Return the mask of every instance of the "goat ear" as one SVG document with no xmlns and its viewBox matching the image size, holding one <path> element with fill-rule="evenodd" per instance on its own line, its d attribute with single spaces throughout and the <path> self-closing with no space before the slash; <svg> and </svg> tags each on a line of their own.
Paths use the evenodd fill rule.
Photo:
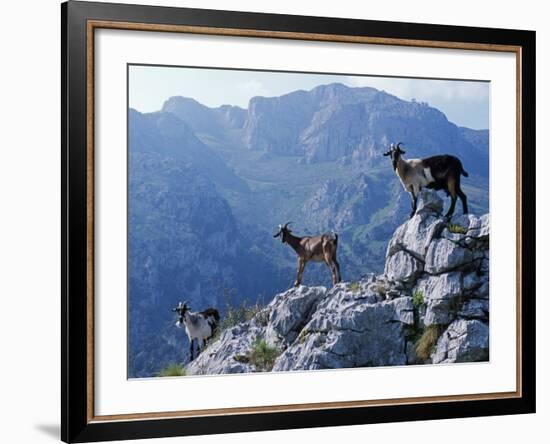
<svg viewBox="0 0 550 444">
<path fill-rule="evenodd" d="M 391 153 L 391 151 L 387 151 L 389 152 L 383 153 L 383 156 L 389 156 Z"/>
<path fill-rule="evenodd" d="M 281 234 L 280 230 L 277 234 L 273 235 L 274 238 L 276 238 L 280 236 Z"/>
</svg>

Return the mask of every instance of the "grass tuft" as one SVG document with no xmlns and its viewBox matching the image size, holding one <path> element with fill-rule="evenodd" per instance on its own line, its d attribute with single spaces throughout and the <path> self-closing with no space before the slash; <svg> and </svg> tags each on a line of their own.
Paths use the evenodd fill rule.
<svg viewBox="0 0 550 444">
<path fill-rule="evenodd" d="M 169 377 L 186 376 L 186 372 L 184 367 L 180 365 L 175 363 L 171 363 L 166 367 L 158 372 L 156 376 L 163 377 Z"/>
<path fill-rule="evenodd" d="M 421 306 L 425 303 L 424 298 L 423 292 L 422 291 L 417 289 L 413 292 L 412 297 L 413 306 L 416 308 L 420 307 Z"/>
<path fill-rule="evenodd" d="M 465 234 L 467 233 L 467 229 L 458 224 L 454 224 L 448 223 L 447 226 L 448 231 L 452 233 L 459 234 Z"/>
<path fill-rule="evenodd" d="M 380 295 L 380 296 L 384 296 L 386 294 L 387 288 L 383 283 L 382 283 L 379 282 L 374 285 L 374 291 Z"/>
<path fill-rule="evenodd" d="M 351 282 L 351 283 L 349 286 L 349 290 L 354 293 L 359 292 L 361 288 L 359 282 Z"/>
<path fill-rule="evenodd" d="M 422 360 L 426 360 L 430 357 L 434 350 L 436 344 L 439 337 L 439 326 L 435 325 L 429 325 L 424 331 L 421 337 L 416 343 L 416 356 Z"/>
<path fill-rule="evenodd" d="M 253 365 L 258 371 L 271 371 L 276 359 L 281 353 L 279 349 L 274 347 L 269 346 L 265 340 L 257 340 L 254 344 L 252 350 L 248 353 L 248 357 L 249 363 Z"/>
<path fill-rule="evenodd" d="M 208 342 L 210 344 L 216 341 L 224 331 L 244 322 L 250 321 L 252 318 L 256 317 L 261 326 L 266 326 L 268 322 L 269 314 L 263 305 L 261 305 L 259 301 L 252 305 L 248 305 L 248 301 L 244 300 L 238 305 L 233 305 L 231 302 L 231 295 L 228 291 L 226 295 L 226 308 L 215 334 Z"/>
<path fill-rule="evenodd" d="M 233 357 L 234 360 L 240 363 L 246 364 L 250 362 L 249 356 L 245 355 L 238 354 Z"/>
</svg>

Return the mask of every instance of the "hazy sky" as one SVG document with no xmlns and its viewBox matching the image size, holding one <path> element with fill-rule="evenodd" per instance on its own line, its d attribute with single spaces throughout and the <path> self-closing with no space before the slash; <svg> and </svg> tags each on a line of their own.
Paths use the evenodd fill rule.
<svg viewBox="0 0 550 444">
<path fill-rule="evenodd" d="M 235 105 L 246 108 L 251 97 L 258 96 L 279 96 L 300 89 L 309 90 L 319 85 L 338 82 L 351 87 L 370 86 L 387 92 L 405 100 L 415 99 L 429 104 L 445 113 L 448 119 L 458 125 L 476 129 L 487 129 L 489 125 L 489 104 L 490 84 L 486 82 L 433 80 L 421 79 L 309 74 L 171 67 L 141 66 L 131 65 L 129 71 L 129 106 L 142 112 L 158 111 L 166 99 L 173 96 L 190 97 L 209 107 L 215 107 L 225 104 Z"/>
</svg>

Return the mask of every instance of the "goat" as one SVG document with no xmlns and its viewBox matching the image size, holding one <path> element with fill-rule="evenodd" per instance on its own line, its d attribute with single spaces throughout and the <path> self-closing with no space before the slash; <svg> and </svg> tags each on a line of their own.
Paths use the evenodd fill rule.
<svg viewBox="0 0 550 444">
<path fill-rule="evenodd" d="M 400 148 L 401 142 L 396 145 L 391 144 L 390 149 L 383 156 L 390 156 L 393 168 L 400 180 L 405 190 L 411 194 L 412 200 L 412 210 L 410 217 L 412 218 L 416 212 L 417 206 L 417 198 L 420 191 L 423 187 L 436 190 L 444 190 L 447 195 L 451 197 L 451 204 L 445 217 L 448 218 L 454 213 L 457 197 L 461 199 L 464 214 L 468 213 L 467 197 L 462 190 L 460 185 L 461 179 L 461 175 L 468 177 L 468 173 L 464 170 L 461 160 L 456 157 L 451 155 L 438 155 L 422 159 L 413 159 L 405 160 L 401 155 L 406 153 Z"/>
<path fill-rule="evenodd" d="M 220 318 L 218 311 L 213 308 L 209 308 L 201 312 L 191 312 L 187 301 L 185 302 L 179 302 L 178 306 L 172 309 L 173 312 L 177 312 L 179 316 L 176 326 L 180 328 L 185 325 L 185 330 L 190 342 L 190 361 L 194 360 L 194 349 L 193 345 L 195 338 L 197 341 L 198 355 L 203 347 L 206 345 L 206 341 L 214 335 Z"/>
<path fill-rule="evenodd" d="M 290 221 L 283 226 L 279 224 L 278 231 L 273 237 L 275 238 L 281 236 L 282 243 L 286 243 L 292 247 L 298 256 L 297 271 L 297 277 L 294 286 L 297 287 L 301 284 L 302 276 L 306 263 L 310 261 L 319 262 L 325 262 L 331 271 L 333 285 L 341 281 L 340 268 L 336 256 L 338 240 L 338 236 L 336 233 L 313 236 L 299 237 L 292 235 L 292 230 L 288 227 Z"/>
</svg>

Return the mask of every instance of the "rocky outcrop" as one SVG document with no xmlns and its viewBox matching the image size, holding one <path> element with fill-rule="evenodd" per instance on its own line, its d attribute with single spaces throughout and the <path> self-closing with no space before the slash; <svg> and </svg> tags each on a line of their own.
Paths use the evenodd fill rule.
<svg viewBox="0 0 550 444">
<path fill-rule="evenodd" d="M 484 361 L 489 358 L 489 279 L 488 274 L 489 230 L 489 216 L 455 216 L 449 221 L 441 217 L 442 201 L 435 192 L 422 192 L 418 213 L 398 228 L 388 246 L 385 270 L 383 275 L 368 275 L 356 282 L 343 282 L 331 288 L 299 286 L 279 294 L 249 321 L 228 329 L 195 360 L 187 368 L 187 374 L 212 374 L 263 371 L 286 371 L 416 364 Z M 270 354 L 270 361 L 256 364 L 254 352 L 260 343 Z"/>
<path fill-rule="evenodd" d="M 439 338 L 435 352 L 432 356 L 433 363 L 486 361 L 489 357 L 489 331 L 488 324 L 480 320 L 470 320 L 459 318 L 453 322 Z"/>
<path fill-rule="evenodd" d="M 434 346 L 428 362 L 459 362 L 487 360 L 489 352 L 489 214 L 479 217 L 468 215 L 455 216 L 448 222 L 439 216 L 443 202 L 434 192 L 423 192 L 421 207 L 415 216 L 397 230 L 388 247 L 385 276 L 403 292 L 409 291 L 418 299 L 418 321 L 416 329 L 420 331 L 431 326 L 437 326 L 442 333 Z"/>
</svg>

